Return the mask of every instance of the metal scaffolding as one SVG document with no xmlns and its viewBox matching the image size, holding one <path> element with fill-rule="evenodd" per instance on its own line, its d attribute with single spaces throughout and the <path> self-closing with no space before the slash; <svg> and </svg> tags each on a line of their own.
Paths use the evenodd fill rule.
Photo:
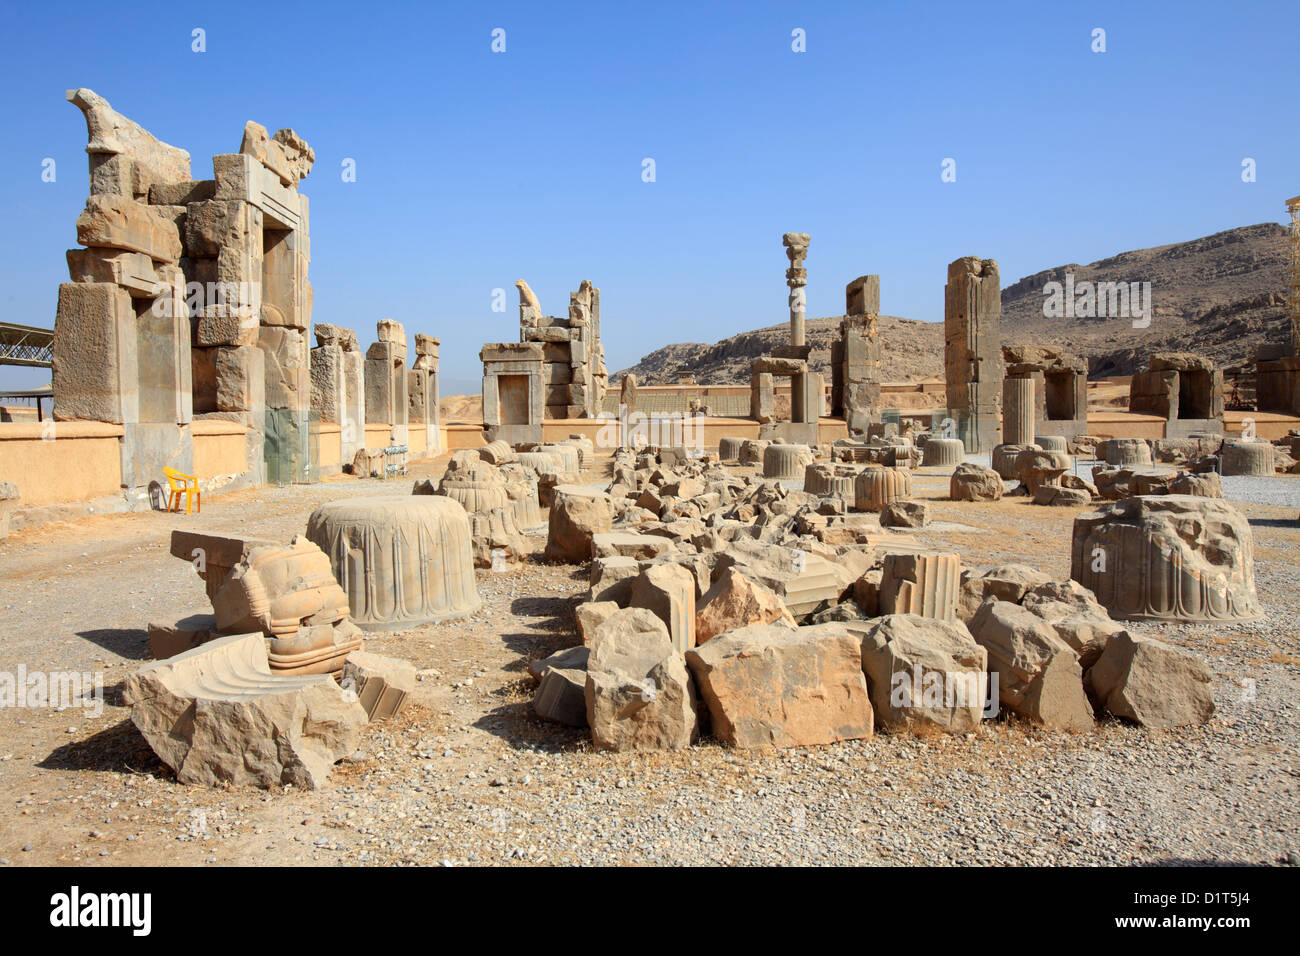
<svg viewBox="0 0 1300 956">
<path fill-rule="evenodd" d="M 0 322 L 0 365 L 52 368 L 52 348 L 53 332 L 50 330 L 4 322 Z"/>
</svg>

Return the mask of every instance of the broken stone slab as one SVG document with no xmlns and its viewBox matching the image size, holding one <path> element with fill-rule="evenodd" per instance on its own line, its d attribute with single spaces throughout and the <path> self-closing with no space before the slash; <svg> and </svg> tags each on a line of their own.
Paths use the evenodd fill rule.
<svg viewBox="0 0 1300 956">
<path fill-rule="evenodd" d="M 550 509 L 548 540 L 545 553 L 548 560 L 579 564 L 589 561 L 594 557 L 593 536 L 612 531 L 612 503 L 606 493 L 576 485 L 557 485 Z"/>
<path fill-rule="evenodd" d="M 641 560 L 652 559 L 664 554 L 677 551 L 676 545 L 671 538 L 657 535 L 629 532 L 606 532 L 592 535 L 594 557 L 601 558 L 619 555 Z"/>
<path fill-rule="evenodd" d="M 687 653 L 687 660 L 710 713 L 713 734 L 724 743 L 743 748 L 811 746 L 872 737 L 873 714 L 862 669 L 860 642 L 840 624 L 793 628 L 776 625 L 757 625 L 736 629 L 716 637 Z"/>
<path fill-rule="evenodd" d="M 1086 733 L 1094 728 L 1093 712 L 1084 690 L 1082 669 L 1076 652 L 1059 637 L 1048 623 L 1020 606 L 1004 601 L 992 600 L 983 604 L 968 626 L 974 639 L 988 651 L 988 671 L 997 673 L 1000 703 L 1018 714 L 1051 729 Z"/>
<path fill-rule="evenodd" d="M 580 604 L 574 609 L 575 619 L 579 633 L 585 645 L 589 645 L 597 627 L 612 616 L 621 606 L 615 601 L 589 601 Z"/>
<path fill-rule="evenodd" d="M 955 734 L 977 731 L 984 712 L 987 693 L 987 651 L 977 643 L 963 623 L 905 614 L 892 614 L 850 630 L 861 635 L 861 661 L 869 689 L 878 730 L 913 732 L 932 729 Z"/>
<path fill-rule="evenodd" d="M 532 701 L 534 710 L 542 719 L 572 727 L 587 727 L 586 704 L 586 688 L 587 674 L 584 659 L 582 667 L 549 666 L 544 670 Z"/>
<path fill-rule="evenodd" d="M 1113 620 L 1091 592 L 1074 581 L 1050 582 L 1033 588 L 1024 595 L 1022 606 L 1051 625 L 1058 635 L 1076 651 L 1085 672 L 1096 662 L 1113 636 L 1125 631 L 1125 627 Z"/>
<path fill-rule="evenodd" d="M 886 504 L 880 511 L 880 524 L 884 527 L 918 528 L 927 526 L 930 522 L 929 504 L 925 501 L 907 500 L 898 500 Z"/>
<path fill-rule="evenodd" d="M 1105 650 L 1087 675 L 1087 683 L 1094 698 L 1108 712 L 1154 730 L 1206 724 L 1214 712 L 1211 675 L 1204 663 L 1178 648 L 1151 638 L 1132 635 L 1124 630 L 1110 638 Z"/>
<path fill-rule="evenodd" d="M 784 624 L 792 629 L 797 624 L 782 600 L 775 592 L 748 578 L 736 566 L 725 569 L 704 594 L 696 610 L 695 637 L 697 646 L 726 631 L 754 625 Z"/>
<path fill-rule="evenodd" d="M 164 661 L 145 664 L 128 678 L 124 695 L 132 709 L 131 718 L 160 759 L 174 770 L 180 783 L 203 786 L 223 785 L 269 787 L 292 785 L 306 790 L 322 786 L 335 762 L 356 750 L 367 718 L 365 709 L 327 675 L 277 675 L 270 670 L 265 639 L 258 633 L 222 637 Z"/>
<path fill-rule="evenodd" d="M 1040 570 L 1024 564 L 1006 564 L 978 572 L 972 569 L 963 572 L 961 580 L 961 591 L 957 606 L 957 618 L 968 624 L 985 600 L 990 598 L 1018 605 L 1032 588 L 1050 583 L 1051 577 Z"/>
<path fill-rule="evenodd" d="M 362 651 L 352 651 L 345 662 L 340 683 L 345 692 L 352 693 L 365 710 L 369 720 L 376 721 L 395 716 L 400 713 L 415 688 L 416 668 L 411 662 Z"/>
<path fill-rule="evenodd" d="M 950 498 L 956 501 L 989 501 L 1002 499 L 1005 488 L 1002 477 L 994 470 L 977 464 L 964 462 L 956 466 L 950 481 Z"/>
<path fill-rule="evenodd" d="M 617 614 L 598 630 L 611 629 L 598 638 L 589 658 L 585 689 L 586 716 L 596 748 L 617 751 L 644 750 L 678 750 L 689 746 L 699 731 L 694 687 L 682 656 L 675 652 L 661 622 L 654 618 L 659 630 L 613 629 L 610 624 L 621 616 Z"/>
<path fill-rule="evenodd" d="M 633 584 L 640 573 L 640 567 L 636 559 L 622 556 L 612 556 L 604 558 L 596 558 L 591 562 L 589 597 L 589 602 L 613 602 L 624 608 L 630 602 Z"/>
<path fill-rule="evenodd" d="M 212 614 L 195 614 L 187 617 L 173 624 L 150 622 L 147 629 L 151 652 L 155 660 L 164 660 L 195 648 L 221 636 L 216 629 L 215 620 Z"/>
<path fill-rule="evenodd" d="M 88 141 L 85 149 L 88 154 L 125 155 L 134 161 L 147 165 L 162 181 L 171 182 L 191 180 L 190 156 L 188 152 L 160 141 L 140 125 L 114 110 L 106 99 L 86 87 L 66 91 L 66 99 L 81 110 L 87 123 Z"/>
<path fill-rule="evenodd" d="M 164 212 L 172 207 L 149 206 L 123 197 L 110 195 L 91 195 L 87 200 L 85 208 L 77 220 L 77 241 L 82 245 L 92 247 L 105 247 L 142 253 L 152 260 L 173 265 L 178 263 L 182 253 L 181 240 L 175 221 Z"/>
<path fill-rule="evenodd" d="M 645 567 L 633 584 L 630 607 L 650 610 L 660 618 L 668 629 L 674 650 L 681 655 L 695 645 L 695 608 L 696 578 L 686 568 L 673 564 L 658 564 Z"/>
</svg>

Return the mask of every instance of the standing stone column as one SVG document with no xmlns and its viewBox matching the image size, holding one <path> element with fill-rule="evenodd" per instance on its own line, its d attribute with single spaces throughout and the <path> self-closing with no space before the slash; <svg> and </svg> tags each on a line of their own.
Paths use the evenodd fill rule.
<svg viewBox="0 0 1300 956">
<path fill-rule="evenodd" d="M 1033 377 L 1027 376 L 1010 377 L 1005 380 L 1003 392 L 1002 427 L 1002 444 L 1026 444 L 1034 442 L 1035 434 L 1035 382 Z"/>
<path fill-rule="evenodd" d="M 415 338 L 417 356 L 408 376 L 409 424 L 424 426 L 426 439 L 426 454 L 431 457 L 441 450 L 439 429 L 440 423 L 438 368 L 440 339 L 418 333 Z"/>
<path fill-rule="evenodd" d="M 969 453 L 990 450 L 998 438 L 1003 372 L 1003 364 L 1000 340 L 1000 278 L 997 262 L 971 256 L 955 260 L 948 266 L 948 281 L 945 287 L 945 371 L 947 403 L 958 419 L 960 434 Z"/>
<path fill-rule="evenodd" d="M 791 264 L 786 273 L 787 284 L 790 289 L 789 301 L 791 334 L 791 346 L 801 346 L 805 345 L 805 316 L 806 298 L 804 290 L 807 276 L 803 263 L 806 257 L 810 240 L 809 233 L 786 233 L 783 237 L 783 244 Z"/>
</svg>

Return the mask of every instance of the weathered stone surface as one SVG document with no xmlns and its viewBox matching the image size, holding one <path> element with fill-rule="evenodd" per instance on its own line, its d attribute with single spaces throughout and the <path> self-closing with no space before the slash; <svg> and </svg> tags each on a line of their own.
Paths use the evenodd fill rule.
<svg viewBox="0 0 1300 956">
<path fill-rule="evenodd" d="M 633 584 L 630 604 L 632 608 L 644 608 L 653 612 L 667 626 L 674 650 L 681 655 L 696 645 L 695 628 L 695 578 L 686 568 L 672 564 L 658 564 L 645 568 Z"/>
<path fill-rule="evenodd" d="M 1020 454 L 1025 451 L 1040 449 L 1038 445 L 1033 443 L 1024 443 L 1020 444 L 999 444 L 992 449 L 991 456 L 991 467 L 1001 478 L 1009 480 L 1018 478 L 1017 463 Z"/>
<path fill-rule="evenodd" d="M 1061 639 L 1047 622 L 1021 607 L 1004 601 L 989 601 L 982 605 L 970 623 L 970 630 L 975 640 L 988 651 L 988 671 L 997 673 L 1000 702 L 1014 712 L 1050 728 L 1072 732 L 1090 732 L 1094 723 L 1092 711 L 1083 687 L 1083 672 L 1075 651 Z"/>
<path fill-rule="evenodd" d="M 1150 638 L 1135 636 L 1123 631 L 1112 637 L 1098 660 L 1088 673 L 1087 681 L 1094 698 L 1110 713 L 1158 730 L 1206 723 L 1214 712 L 1211 675 L 1203 662 L 1175 647 Z"/>
<path fill-rule="evenodd" d="M 593 602 L 602 602 L 611 601 L 625 607 L 630 600 L 633 583 L 640 573 L 638 562 L 634 558 L 619 556 L 595 559 L 591 562 L 589 600 Z"/>
<path fill-rule="evenodd" d="M 1169 483 L 1169 494 L 1187 495 L 1210 498 L 1223 498 L 1222 482 L 1217 472 L 1208 472 L 1203 474 L 1181 473 Z"/>
<path fill-rule="evenodd" d="M 974 640 L 965 624 L 908 614 L 893 614 L 872 621 L 866 628 L 852 627 L 862 638 L 861 663 L 868 685 L 878 730 L 911 731 L 934 729 L 949 733 L 966 733 L 978 729 L 984 711 L 987 688 L 987 651 Z"/>
<path fill-rule="evenodd" d="M 1252 529 L 1244 516 L 1224 500 L 1181 495 L 1129 497 L 1074 518 L 1071 577 L 1092 591 L 1116 619 L 1211 620 L 1250 620 L 1261 615 L 1254 579 Z"/>
<path fill-rule="evenodd" d="M 1107 464 L 1117 467 L 1148 467 L 1154 464 L 1150 445 L 1144 439 L 1122 438 L 1114 438 L 1108 440 L 1102 450 L 1102 454 Z"/>
<path fill-rule="evenodd" d="M 586 647 L 575 647 L 560 651 L 541 661 L 535 662 L 531 668 L 540 681 L 533 698 L 533 706 L 536 713 L 544 719 L 574 727 L 587 726 L 585 688 L 590 649 Z"/>
<path fill-rule="evenodd" d="M 763 451 L 763 477 L 787 481 L 798 481 L 803 478 L 805 467 L 812 462 L 812 453 L 807 446 L 792 444 L 772 444 Z"/>
<path fill-rule="evenodd" d="M 980 572 L 969 570 L 962 575 L 960 593 L 957 608 L 957 617 L 968 624 L 984 601 L 990 597 L 1018 605 L 1030 589 L 1050 583 L 1050 576 L 1030 566 L 1021 564 L 1009 564 L 996 567 Z"/>
<path fill-rule="evenodd" d="M 674 651 L 665 631 L 612 629 L 617 614 L 598 630 L 609 629 L 609 633 L 598 636 L 589 658 L 585 694 L 587 720 L 595 747 L 614 751 L 676 749 L 688 747 L 699 731 L 694 688 L 682 657 Z"/>
<path fill-rule="evenodd" d="M 410 695 L 414 692 L 417 675 L 415 665 L 408 661 L 362 651 L 352 651 L 344 664 L 340 685 L 345 691 L 352 693 L 365 710 L 369 720 L 374 721 L 396 716 L 402 711 Z"/>
<path fill-rule="evenodd" d="M 167 207 L 153 207 L 118 196 L 108 195 L 93 195 L 87 198 L 86 207 L 77 219 L 77 240 L 81 245 L 134 251 L 145 254 L 152 260 L 175 264 L 179 261 L 182 251 L 180 236 L 175 222 L 160 210 Z"/>
<path fill-rule="evenodd" d="M 699 645 L 720 634 L 742 627 L 783 623 L 790 627 L 797 626 L 794 618 L 776 593 L 748 578 L 735 567 L 728 567 L 704 594 L 697 608 L 695 626 L 695 640 Z"/>
<path fill-rule="evenodd" d="M 637 559 L 652 559 L 661 555 L 677 551 L 676 544 L 671 539 L 662 536 L 630 532 L 605 532 L 593 535 L 593 545 L 594 557 L 601 558 L 620 555 Z"/>
<path fill-rule="evenodd" d="M 1031 449 L 1020 452 L 1016 459 L 1016 475 L 1023 490 L 1032 497 L 1040 486 L 1059 486 L 1061 475 L 1071 467 L 1072 461 L 1067 453 Z"/>
<path fill-rule="evenodd" d="M 579 633 L 583 640 L 584 645 L 590 645 L 596 628 L 620 609 L 620 605 L 613 601 L 589 601 L 578 605 L 575 609 L 575 620 L 577 624 Z"/>
<path fill-rule="evenodd" d="M 307 790 L 324 783 L 334 762 L 355 751 L 368 716 L 360 703 L 348 698 L 329 675 L 283 676 L 270 672 L 265 639 L 258 633 L 223 637 L 169 659 L 146 664 L 128 678 L 125 695 L 132 708 L 132 720 L 154 750 L 184 784 L 274 787 L 289 784 Z"/>
<path fill-rule="evenodd" d="M 1274 446 L 1265 441 L 1230 440 L 1224 441 L 1221 452 L 1221 471 L 1224 476 L 1270 476 L 1274 474 L 1275 458 Z"/>
<path fill-rule="evenodd" d="M 929 504 L 925 501 L 905 500 L 898 500 L 886 504 L 880 513 L 880 522 L 883 527 L 916 528 L 923 527 L 929 524 L 930 520 Z"/>
<path fill-rule="evenodd" d="M 1003 480 L 995 470 L 975 464 L 963 462 L 957 466 L 950 480 L 950 497 L 956 501 L 988 501 L 1001 499 L 1004 493 Z"/>
<path fill-rule="evenodd" d="M 548 539 L 545 553 L 548 560 L 567 563 L 584 563 L 594 556 L 593 535 L 612 531 L 612 505 L 607 494 L 578 486 L 559 485 L 550 508 Z"/>
<path fill-rule="evenodd" d="M 961 564 L 957 554 L 890 553 L 883 557 L 883 571 L 878 598 L 880 614 L 912 614 L 944 620 L 954 620 L 960 587 Z"/>
<path fill-rule="evenodd" d="M 687 659 L 710 713 L 713 734 L 724 743 L 743 748 L 809 746 L 872 737 L 873 715 L 862 670 L 860 642 L 840 624 L 795 628 L 768 625 L 752 626 L 730 631 L 687 653 Z"/>
<path fill-rule="evenodd" d="M 121 155 L 147 167 L 158 181 L 173 182 L 189 180 L 191 176 L 190 156 L 186 151 L 160 141 L 141 126 L 113 109 L 107 100 L 87 87 L 66 91 L 66 99 L 82 111 L 87 124 L 88 140 L 85 150 L 92 157 Z"/>
<path fill-rule="evenodd" d="M 1051 484 L 1038 485 L 1032 495 L 1033 504 L 1046 506 L 1069 507 L 1087 506 L 1092 503 L 1092 496 L 1087 490 Z"/>
<path fill-rule="evenodd" d="M 1034 587 L 1024 595 L 1022 606 L 1051 625 L 1058 635 L 1077 652 L 1084 672 L 1096 662 L 1113 636 L 1125 631 L 1124 626 L 1113 620 L 1088 589 L 1072 580 L 1064 582 L 1052 582 Z"/>
</svg>

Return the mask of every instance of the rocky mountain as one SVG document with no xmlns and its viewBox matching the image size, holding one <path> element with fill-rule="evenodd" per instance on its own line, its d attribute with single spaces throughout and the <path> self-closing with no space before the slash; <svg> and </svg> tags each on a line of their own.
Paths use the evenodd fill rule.
<svg viewBox="0 0 1300 956">
<path fill-rule="evenodd" d="M 1092 377 L 1127 375 L 1145 366 L 1151 351 L 1189 351 L 1207 355 L 1222 369 L 1252 361 L 1256 348 L 1266 343 L 1284 344 L 1290 339 L 1285 301 L 1290 265 L 1287 230 L 1277 223 L 1260 223 L 1185 242 L 1126 252 L 1087 265 L 1067 264 L 1033 274 L 1004 287 L 1002 294 L 1002 334 L 1004 343 L 1053 344 L 1089 358 Z M 751 361 L 787 340 L 788 326 L 784 323 L 733 336 L 713 344 L 677 343 L 657 349 L 630 368 L 610 375 L 614 385 L 625 372 L 634 372 L 642 384 L 670 384 L 682 373 L 692 373 L 701 384 L 747 384 Z M 1132 317 L 1050 317 L 1043 314 L 1048 283 L 1064 283 L 1070 273 L 1076 293 L 1084 290 L 1083 282 L 1150 283 L 1151 321 L 1147 328 L 1134 328 Z M 900 382 L 943 377 L 943 324 L 882 315 L 880 324 L 885 381 Z M 813 367 L 828 376 L 830 343 L 838 333 L 839 316 L 808 320 L 807 333 Z"/>
</svg>

